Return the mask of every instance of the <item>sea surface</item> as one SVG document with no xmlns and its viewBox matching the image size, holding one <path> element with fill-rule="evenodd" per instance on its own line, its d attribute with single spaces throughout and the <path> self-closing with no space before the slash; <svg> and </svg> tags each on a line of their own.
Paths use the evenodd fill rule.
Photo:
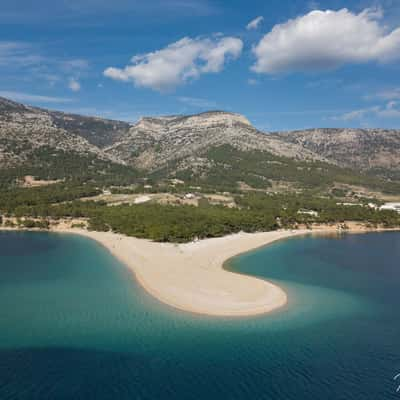
<svg viewBox="0 0 400 400">
<path fill-rule="evenodd" d="M 227 267 L 238 272 L 267 278 L 285 288 L 289 295 L 288 306 L 269 315 L 237 319 L 196 316 L 170 308 L 151 297 L 139 286 L 130 272 L 104 248 L 87 238 L 64 234 L 1 232 L 0 237 L 0 400 L 112 399 L 117 400 L 181 400 L 224 399 L 235 400 L 375 400 L 400 399 L 394 376 L 400 372 L 400 233 L 379 233 L 333 237 L 303 237 L 277 242 L 268 247 L 234 258 Z"/>
</svg>

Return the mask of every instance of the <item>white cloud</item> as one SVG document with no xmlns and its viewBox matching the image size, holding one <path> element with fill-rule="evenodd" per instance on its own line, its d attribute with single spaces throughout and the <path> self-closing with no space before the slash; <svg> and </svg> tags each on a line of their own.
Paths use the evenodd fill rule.
<svg viewBox="0 0 400 400">
<path fill-rule="evenodd" d="M 75 79 L 73 77 L 71 80 L 70 78 L 68 85 L 69 89 L 75 92 L 76 92 L 80 91 L 81 87 L 80 83 Z"/>
<path fill-rule="evenodd" d="M 387 118 L 400 118 L 400 105 L 398 102 L 394 101 L 389 101 L 391 102 L 388 102 L 385 108 L 380 110 L 378 114 L 379 116 Z"/>
<path fill-rule="evenodd" d="M 354 110 L 332 118 L 332 119 L 337 120 L 347 121 L 356 120 L 361 120 L 367 117 L 393 118 L 400 118 L 400 106 L 398 102 L 394 101 L 389 101 L 386 105 L 382 106 L 376 106 Z"/>
<path fill-rule="evenodd" d="M 72 59 L 51 57 L 46 55 L 40 54 L 35 46 L 29 43 L 23 42 L 0 41 L 0 66 L 19 67 L 39 67 L 49 69 L 59 70 L 59 72 L 68 73 L 81 73 L 89 68 L 89 63 L 86 59 L 70 58 Z"/>
<path fill-rule="evenodd" d="M 36 46 L 29 43 L 21 42 L 0 41 L 0 69 L 2 76 L 17 76 L 19 81 L 45 81 L 50 86 L 54 86 L 59 82 L 65 82 L 69 77 L 73 77 L 69 83 L 69 87 L 73 90 L 78 90 L 77 84 L 71 81 L 76 81 L 83 76 L 85 76 L 89 67 L 89 63 L 86 59 L 53 57 L 41 54 Z"/>
<path fill-rule="evenodd" d="M 258 16 L 247 24 L 246 29 L 248 30 L 252 30 L 257 29 L 264 19 L 264 17 L 262 16 Z"/>
<path fill-rule="evenodd" d="M 174 43 L 173 43 L 162 49 L 142 55 L 136 55 L 131 60 L 132 64 L 121 69 L 112 67 L 108 68 L 104 71 L 104 75 L 113 79 L 127 82 L 132 81 L 136 86 L 149 88 L 162 92 L 171 90 L 184 83 L 192 79 L 198 78 L 201 74 L 208 73 L 216 73 L 222 70 L 228 58 L 236 59 L 240 56 L 243 47 L 243 43 L 240 39 L 232 37 L 196 38 L 194 39 L 186 37 Z"/>
<path fill-rule="evenodd" d="M 55 97 L 38 95 L 30 94 L 21 92 L 9 91 L 0 91 L 0 96 L 6 98 L 16 101 L 21 102 L 47 103 L 68 103 L 72 101 L 72 99 L 66 98 Z"/>
<path fill-rule="evenodd" d="M 257 73 L 273 73 L 314 70 L 327 70 L 335 68 L 347 63 L 364 63 L 372 61 L 388 62 L 400 59 L 400 27 L 392 31 L 388 31 L 382 20 L 383 14 L 381 10 L 366 9 L 359 14 L 355 14 L 345 8 L 337 11 L 321 11 L 317 10 L 275 26 L 261 40 L 253 49 L 256 61 L 252 68 Z"/>
<path fill-rule="evenodd" d="M 332 117 L 333 120 L 351 121 L 352 120 L 361 119 L 367 115 L 370 114 L 375 113 L 375 112 L 380 109 L 376 107 L 369 107 L 371 108 L 366 108 L 350 111 L 338 116 Z"/>
<path fill-rule="evenodd" d="M 43 57 L 39 55 L 34 53 L 30 45 L 22 42 L 14 42 L 0 41 L 0 66 L 24 67 L 28 67 L 43 62 Z"/>
</svg>

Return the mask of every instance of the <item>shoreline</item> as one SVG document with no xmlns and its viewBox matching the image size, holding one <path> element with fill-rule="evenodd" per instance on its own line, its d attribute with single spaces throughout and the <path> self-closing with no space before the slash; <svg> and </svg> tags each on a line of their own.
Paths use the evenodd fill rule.
<svg viewBox="0 0 400 400">
<path fill-rule="evenodd" d="M 176 309 L 197 314 L 219 317 L 245 317 L 269 313 L 285 306 L 288 301 L 286 292 L 278 286 L 266 280 L 230 271 L 224 268 L 233 257 L 268 245 L 276 241 L 298 236 L 308 235 L 335 234 L 341 233 L 336 226 L 318 226 L 313 229 L 281 230 L 257 233 L 238 233 L 218 238 L 204 239 L 199 241 L 182 244 L 158 243 L 110 232 L 100 232 L 68 227 L 64 224 L 52 228 L 49 232 L 76 234 L 92 239 L 104 247 L 133 273 L 140 284 L 145 290 L 160 301 Z M 342 233 L 360 233 L 386 231 L 391 229 L 369 229 L 357 224 Z M 23 230 L 13 228 L 1 230 Z"/>
</svg>

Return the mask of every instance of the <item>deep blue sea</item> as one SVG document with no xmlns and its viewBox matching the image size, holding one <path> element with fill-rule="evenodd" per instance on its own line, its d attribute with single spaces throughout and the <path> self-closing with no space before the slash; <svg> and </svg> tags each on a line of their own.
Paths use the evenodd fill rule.
<svg viewBox="0 0 400 400">
<path fill-rule="evenodd" d="M 136 282 L 130 272 L 97 243 L 79 236 L 55 234 L 3 232 L 0 236 L 0 400 L 56 400 L 60 399 L 109 400 L 203 400 L 225 399 L 234 400 L 373 400 L 400 399 L 393 377 L 400 372 L 400 233 L 379 233 L 333 237 L 305 237 L 282 241 L 231 260 L 228 267 L 238 272 L 267 278 L 284 287 L 289 295 L 289 306 L 270 315 L 236 319 L 197 316 L 172 309 L 149 296 Z"/>
</svg>

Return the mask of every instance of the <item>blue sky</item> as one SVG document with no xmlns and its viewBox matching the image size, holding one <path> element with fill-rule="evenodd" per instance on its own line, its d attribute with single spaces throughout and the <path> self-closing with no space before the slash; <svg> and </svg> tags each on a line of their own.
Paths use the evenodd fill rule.
<svg viewBox="0 0 400 400">
<path fill-rule="evenodd" d="M 400 0 L 338 0 L 316 1 L 286 0 L 218 0 L 37 0 L 2 0 L 0 6 L 0 95 L 37 106 L 130 121 L 145 115 L 186 114 L 215 109 L 243 113 L 260 129 L 271 131 L 315 127 L 369 127 L 400 128 Z"/>
</svg>

